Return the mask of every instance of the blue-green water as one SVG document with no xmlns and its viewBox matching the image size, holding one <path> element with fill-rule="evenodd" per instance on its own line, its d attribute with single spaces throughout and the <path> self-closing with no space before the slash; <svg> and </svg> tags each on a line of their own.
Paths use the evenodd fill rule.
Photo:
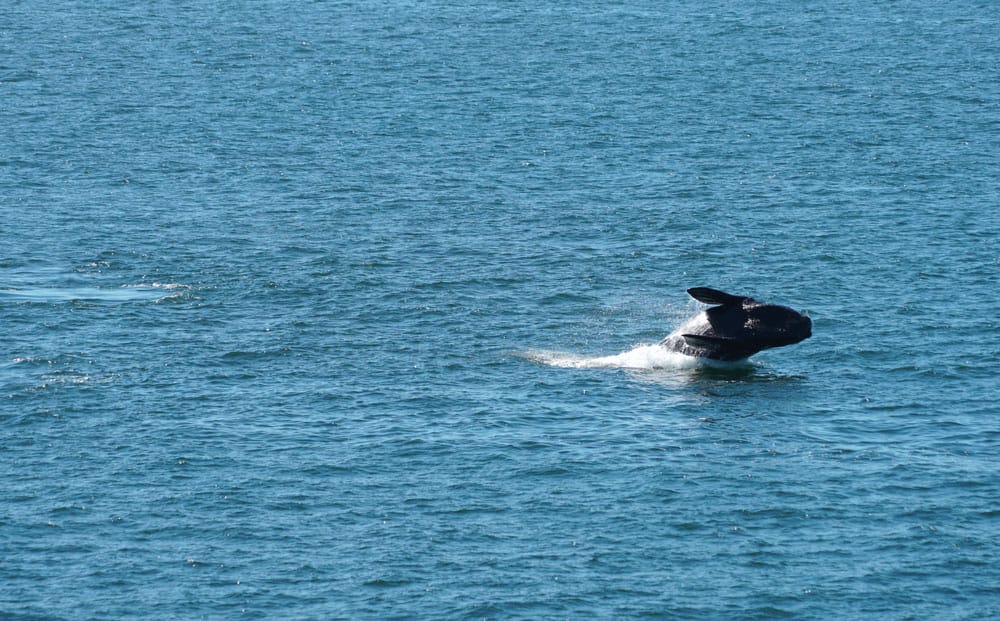
<svg viewBox="0 0 1000 621">
<path fill-rule="evenodd" d="M 4 7 L 0 31 L 0 617 L 12 619 L 504 619 L 621 618 L 982 619 L 1000 616 L 1000 320 L 1000 14 L 986 2 L 668 3 L 159 2 L 131 4 L 24 0 Z M 720 369 L 681 363 L 651 347 L 698 308 L 683 291 L 707 285 L 805 310 L 814 322 L 813 339 L 756 356 L 748 368 Z"/>
</svg>

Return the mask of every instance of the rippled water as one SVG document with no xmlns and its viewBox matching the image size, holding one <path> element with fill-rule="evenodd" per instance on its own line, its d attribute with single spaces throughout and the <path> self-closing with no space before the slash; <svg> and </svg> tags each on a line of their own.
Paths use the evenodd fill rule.
<svg viewBox="0 0 1000 621">
<path fill-rule="evenodd" d="M 15 2 L 0 22 L 0 505 L 0 617 L 16 619 L 369 618 L 991 618 L 1000 614 L 998 428 L 1000 329 L 994 308 L 1000 277 L 1000 53 L 997 12 L 975 2 L 865 4 L 585 3 L 205 3 L 149 4 Z M 813 319 L 813 338 L 736 365 L 707 365 L 664 351 L 655 343 L 702 307 L 684 293 L 691 286 L 710 286 L 803 310 Z"/>
</svg>

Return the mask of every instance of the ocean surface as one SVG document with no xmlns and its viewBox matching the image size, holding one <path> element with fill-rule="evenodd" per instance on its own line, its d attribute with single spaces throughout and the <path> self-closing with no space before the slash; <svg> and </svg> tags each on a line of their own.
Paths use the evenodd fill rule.
<svg viewBox="0 0 1000 621">
<path fill-rule="evenodd" d="M 141 2 L 13 0 L 0 18 L 0 619 L 990 619 L 1000 615 L 1000 16 L 992 1 L 656 2 L 289 2 Z M 800 309 L 813 319 L 813 338 L 726 368 L 665 353 L 655 343 L 703 307 L 684 291 L 704 285 Z"/>
</svg>

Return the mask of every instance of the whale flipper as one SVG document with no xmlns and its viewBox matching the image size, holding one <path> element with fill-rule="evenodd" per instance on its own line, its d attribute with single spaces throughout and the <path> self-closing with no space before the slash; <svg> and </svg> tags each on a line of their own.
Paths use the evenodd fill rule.
<svg viewBox="0 0 1000 621">
<path fill-rule="evenodd" d="M 701 348 L 713 348 L 725 345 L 737 343 L 738 339 L 727 337 L 712 336 L 689 334 L 682 334 L 681 336 L 688 345 Z"/>
<path fill-rule="evenodd" d="M 741 339 L 727 336 L 688 334 L 688 333 L 680 335 L 687 348 L 680 351 L 689 355 L 711 358 L 724 361 L 733 361 L 742 359 L 756 353 L 757 348 Z"/>
<path fill-rule="evenodd" d="M 746 298 L 726 293 L 715 289 L 704 287 L 689 288 L 687 292 L 696 300 L 703 303 L 713 305 L 725 305 L 741 303 Z"/>
</svg>

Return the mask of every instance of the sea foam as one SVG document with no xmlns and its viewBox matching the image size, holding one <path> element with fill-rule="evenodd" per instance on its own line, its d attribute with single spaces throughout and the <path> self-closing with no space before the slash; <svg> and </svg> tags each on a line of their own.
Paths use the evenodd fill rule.
<svg viewBox="0 0 1000 621">
<path fill-rule="evenodd" d="M 705 360 L 670 351 L 662 346 L 655 345 L 639 345 L 630 350 L 615 355 L 597 356 L 590 356 L 573 353 L 543 350 L 531 350 L 522 355 L 527 359 L 538 363 L 561 368 L 658 369 L 679 369 L 700 367 L 706 364 Z"/>
</svg>

